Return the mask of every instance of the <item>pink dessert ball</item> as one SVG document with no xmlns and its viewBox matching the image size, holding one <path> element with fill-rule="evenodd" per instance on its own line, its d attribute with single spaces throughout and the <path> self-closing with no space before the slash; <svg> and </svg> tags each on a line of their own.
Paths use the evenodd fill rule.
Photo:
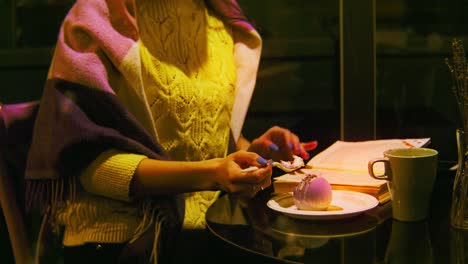
<svg viewBox="0 0 468 264">
<path fill-rule="evenodd" d="M 331 202 L 332 198 L 332 189 L 330 184 L 325 178 L 314 175 L 308 175 L 293 189 L 293 199 L 296 206 L 299 210 L 326 210 L 329 206 Z"/>
</svg>

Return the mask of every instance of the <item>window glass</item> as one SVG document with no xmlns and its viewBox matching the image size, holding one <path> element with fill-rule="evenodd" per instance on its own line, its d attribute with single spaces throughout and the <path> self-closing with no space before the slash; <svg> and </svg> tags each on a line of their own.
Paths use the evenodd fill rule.
<svg viewBox="0 0 468 264">
<path fill-rule="evenodd" d="M 263 45 L 262 58 L 256 87 L 244 129 L 244 133 L 249 139 L 257 136 L 272 125 L 280 125 L 289 128 L 299 135 L 303 140 L 318 139 L 320 147 L 326 147 L 339 138 L 339 88 L 338 25 L 338 1 L 268 0 L 258 1 L 238 0 L 245 13 L 255 26 L 263 38 Z"/>
<path fill-rule="evenodd" d="M 454 96 L 451 89 L 452 84 L 449 72 L 444 60 L 451 55 L 450 45 L 453 38 L 464 38 L 468 29 L 466 26 L 468 5 L 462 1 L 456 0 L 443 1 L 439 0 L 420 1 L 408 0 L 378 0 L 376 4 L 377 98 L 377 134 L 378 138 L 401 137 L 432 137 L 431 147 L 439 150 L 440 160 L 445 161 L 456 161 L 456 150 L 455 131 L 458 122 Z"/>
</svg>

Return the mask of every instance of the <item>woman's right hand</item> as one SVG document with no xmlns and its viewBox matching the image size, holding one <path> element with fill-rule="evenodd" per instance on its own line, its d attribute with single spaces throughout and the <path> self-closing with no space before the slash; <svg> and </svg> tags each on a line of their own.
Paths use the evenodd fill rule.
<svg viewBox="0 0 468 264">
<path fill-rule="evenodd" d="M 199 161 L 169 161 L 146 158 L 140 162 L 133 176 L 131 190 L 132 195 L 142 196 L 153 195 L 160 195 L 210 190 L 222 190 L 228 193 L 245 197 L 252 197 L 260 190 L 267 187 L 271 184 L 271 180 L 272 168 L 271 161 L 266 160 L 257 153 L 244 151 L 242 150 L 231 154 L 224 158 L 218 158 Z M 253 166 L 258 167 L 258 169 L 251 171 L 244 171 L 242 170 Z"/>
<path fill-rule="evenodd" d="M 244 197 L 253 197 L 258 191 L 268 187 L 271 183 L 272 168 L 271 161 L 268 161 L 259 155 L 253 152 L 241 151 L 237 151 L 227 156 L 226 158 L 218 160 L 219 164 L 216 168 L 215 175 L 215 179 L 218 189 L 222 190 L 231 194 L 238 195 Z M 258 169 L 251 171 L 243 171 L 241 170 L 255 165 Z"/>
</svg>

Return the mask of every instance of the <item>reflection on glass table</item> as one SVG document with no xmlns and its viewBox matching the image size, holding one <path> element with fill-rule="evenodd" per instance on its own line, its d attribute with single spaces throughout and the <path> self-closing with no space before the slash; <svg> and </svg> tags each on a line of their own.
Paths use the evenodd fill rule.
<svg viewBox="0 0 468 264">
<path fill-rule="evenodd" d="M 378 224 L 390 217 L 391 211 L 390 203 L 357 216 L 349 218 L 323 221 L 314 221 L 292 218 L 272 210 L 264 205 L 270 195 L 266 192 L 247 202 L 225 195 L 221 197 L 210 209 L 207 214 L 208 226 L 212 232 L 226 242 L 233 245 L 266 257 L 275 259 L 279 261 L 304 263 L 309 261 L 326 258 L 329 263 L 335 263 L 334 259 L 339 263 L 342 258 L 337 252 L 347 255 L 346 259 L 353 258 L 375 260 L 374 249 L 369 250 L 368 245 L 375 247 L 375 235 Z M 354 243 L 363 240 L 368 242 Z M 356 255 L 357 251 L 363 251 Z"/>
<path fill-rule="evenodd" d="M 452 228 L 449 223 L 450 196 L 452 184 L 453 172 L 444 171 L 439 173 L 432 197 L 429 217 L 425 221 L 411 222 L 403 222 L 392 219 L 392 203 L 389 202 L 352 217 L 341 219 L 323 220 L 297 219 L 269 208 L 266 204 L 273 197 L 269 189 L 259 192 L 253 199 L 244 200 L 223 195 L 207 210 L 207 226 L 211 233 L 217 238 L 218 242 L 251 255 L 256 259 L 260 258 L 267 263 L 468 263 L 468 233 Z"/>
</svg>

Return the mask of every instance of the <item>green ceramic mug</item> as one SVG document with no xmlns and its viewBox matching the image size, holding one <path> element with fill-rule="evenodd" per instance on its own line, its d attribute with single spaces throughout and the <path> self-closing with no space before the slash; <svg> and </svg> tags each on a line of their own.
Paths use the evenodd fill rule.
<svg viewBox="0 0 468 264">
<path fill-rule="evenodd" d="M 402 221 L 417 221 L 425 219 L 427 217 L 430 200 L 437 172 L 438 153 L 436 150 L 427 148 L 402 148 L 400 149 L 391 149 L 384 152 L 384 158 L 378 158 L 368 161 L 368 167 L 369 175 L 377 179 L 387 180 L 387 182 L 392 200 L 392 206 L 393 218 Z M 383 174 L 375 175 L 380 168 Z M 378 167 L 379 163 L 383 163 L 383 168 Z"/>
</svg>

